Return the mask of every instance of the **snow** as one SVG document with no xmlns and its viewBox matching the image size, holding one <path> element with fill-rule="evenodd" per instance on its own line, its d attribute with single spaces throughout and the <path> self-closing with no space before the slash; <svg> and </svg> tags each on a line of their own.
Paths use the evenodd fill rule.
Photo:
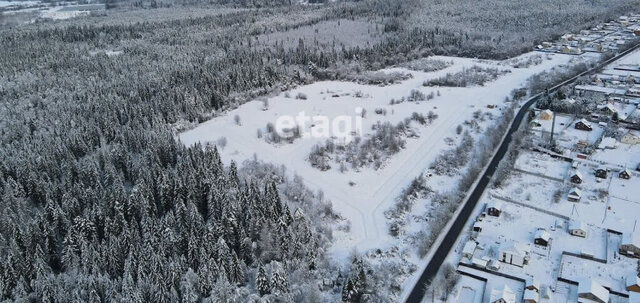
<svg viewBox="0 0 640 303">
<path fill-rule="evenodd" d="M 91 13 L 88 11 L 77 10 L 67 11 L 62 11 L 62 7 L 53 7 L 43 12 L 40 17 L 42 18 L 56 20 L 63 20 L 67 19 L 74 18 L 85 15 L 89 15 Z"/>
<path fill-rule="evenodd" d="M 559 113 L 555 113 L 556 117 L 554 131 L 556 134 L 569 127 L 573 127 L 574 120 L 572 116 L 566 115 Z M 533 131 L 539 132 L 543 132 L 547 136 L 551 133 L 553 121 L 553 119 L 548 120 L 536 119 L 542 126 L 532 128 Z M 536 114 L 539 116 L 539 113 Z"/>
<path fill-rule="evenodd" d="M 631 168 L 629 169 L 634 170 L 640 162 L 640 144 L 631 145 L 618 142 L 618 147 L 615 149 L 611 149 L 599 150 L 590 156 L 592 160 L 600 161 L 611 164 Z"/>
<path fill-rule="evenodd" d="M 35 5 L 40 4 L 40 1 L 0 1 L 0 8 L 4 8 L 14 6 L 24 6 L 26 7 Z"/>
<path fill-rule="evenodd" d="M 517 159 L 514 167 L 519 170 L 558 179 L 563 179 L 567 176 L 567 171 L 571 165 L 569 162 L 552 158 L 548 155 L 534 152 L 523 151 Z"/>
<path fill-rule="evenodd" d="M 572 125 L 564 129 L 557 138 L 557 144 L 562 147 L 569 148 L 573 148 L 575 144 L 581 141 L 586 143 L 590 145 L 594 145 L 600 137 L 601 139 L 604 129 L 601 125 L 590 123 L 593 129 L 590 131 L 575 129 L 574 122 Z"/>
<path fill-rule="evenodd" d="M 285 165 L 292 171 L 302 176 L 309 187 L 318 190 L 322 190 L 338 212 L 352 222 L 351 231 L 342 235 L 338 234 L 332 252 L 338 258 L 345 258 L 354 247 L 360 251 L 392 245 L 395 241 L 388 233 L 384 211 L 390 207 L 402 189 L 413 178 L 423 172 L 441 151 L 450 147 L 443 141 L 447 137 L 456 138 L 455 127 L 471 118 L 474 111 L 491 112 L 494 117 L 500 117 L 504 100 L 514 88 L 522 86 L 528 77 L 557 65 L 565 64 L 573 57 L 566 55 L 549 55 L 550 59 L 529 68 L 512 69 L 512 72 L 482 86 L 461 88 L 439 87 L 423 87 L 422 83 L 426 80 L 457 72 L 474 65 L 497 66 L 497 62 L 485 60 L 481 62 L 474 59 L 447 57 L 434 57 L 446 61 L 453 61 L 453 65 L 440 71 L 426 73 L 398 68 L 382 70 L 386 72 L 398 71 L 412 74 L 414 78 L 392 85 L 383 87 L 336 81 L 322 81 L 292 89 L 288 92 L 291 97 L 303 92 L 307 97 L 306 101 L 286 97 L 283 93 L 268 99 L 269 107 L 263 112 L 263 102 L 254 100 L 178 135 L 184 144 L 191 145 L 197 142 L 216 142 L 223 134 L 228 140 L 228 145 L 220 151 L 224 159 L 232 159 L 239 162 L 252 157 L 255 152 L 261 160 Z M 324 142 L 326 138 L 303 137 L 290 144 L 274 145 L 256 137 L 256 131 L 282 115 L 296 116 L 303 111 L 309 115 L 326 115 L 331 119 L 341 115 L 354 115 L 356 107 L 363 107 L 368 112 L 363 121 L 364 135 L 370 134 L 372 125 L 379 121 L 398 122 L 416 112 L 426 113 L 431 110 L 439 116 L 431 125 L 417 128 L 420 138 L 407 140 L 407 147 L 398 153 L 379 170 L 365 169 L 340 173 L 336 168 L 323 172 L 311 167 L 306 159 L 314 144 Z M 432 100 L 418 103 L 407 102 L 389 106 L 389 100 L 405 97 L 413 88 L 427 93 L 440 91 L 441 95 Z M 383 116 L 373 113 L 376 108 L 387 109 L 387 115 Z M 233 118 L 236 114 L 241 117 L 241 125 L 236 125 Z M 498 104 L 499 108 L 487 109 L 488 104 Z M 363 98 L 356 97 L 355 92 L 362 92 Z M 339 98 L 332 98 L 333 94 L 341 94 Z M 351 180 L 355 186 L 348 185 Z"/>
<path fill-rule="evenodd" d="M 462 274 L 458 283 L 459 289 L 457 296 L 450 296 L 449 302 L 454 303 L 481 303 L 483 299 L 483 291 L 485 287 L 485 282 Z M 431 302 L 425 299 L 425 302 Z"/>
</svg>

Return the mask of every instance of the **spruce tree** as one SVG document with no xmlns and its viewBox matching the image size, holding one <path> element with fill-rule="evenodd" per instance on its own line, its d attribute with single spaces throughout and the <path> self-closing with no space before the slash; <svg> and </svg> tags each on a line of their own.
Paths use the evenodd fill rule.
<svg viewBox="0 0 640 303">
<path fill-rule="evenodd" d="M 262 296 L 269 293 L 271 288 L 269 279 L 266 274 L 264 267 L 261 264 L 258 269 L 258 272 L 256 278 L 256 287 L 260 295 Z"/>
</svg>

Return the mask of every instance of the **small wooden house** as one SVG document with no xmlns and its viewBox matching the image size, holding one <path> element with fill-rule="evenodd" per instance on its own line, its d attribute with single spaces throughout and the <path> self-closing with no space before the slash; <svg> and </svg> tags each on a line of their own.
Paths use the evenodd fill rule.
<svg viewBox="0 0 640 303">
<path fill-rule="evenodd" d="M 591 123 L 585 119 L 582 119 L 577 122 L 574 124 L 575 129 L 583 130 L 587 131 L 591 131 L 593 129 Z"/>
<path fill-rule="evenodd" d="M 535 234 L 534 237 L 534 244 L 546 247 L 550 244 L 551 238 L 550 234 L 545 230 L 543 229 L 538 229 Z"/>
<path fill-rule="evenodd" d="M 542 120 L 551 120 L 553 118 L 553 114 L 554 114 L 551 110 L 547 109 L 540 112 L 539 119 Z"/>
<path fill-rule="evenodd" d="M 503 206 L 503 203 L 498 201 L 492 201 L 487 204 L 487 213 L 490 217 L 491 216 L 499 217 L 501 214 Z"/>
<path fill-rule="evenodd" d="M 525 284 L 525 289 L 530 290 L 534 290 L 532 291 L 539 292 L 540 290 L 540 282 L 538 279 L 531 277 L 530 277 L 526 279 Z"/>
<path fill-rule="evenodd" d="M 511 241 L 505 243 L 500 247 L 499 254 L 499 261 L 510 264 L 522 267 L 528 263 L 530 256 L 530 248 L 520 243 Z"/>
<path fill-rule="evenodd" d="M 625 282 L 626 282 L 625 286 L 627 291 L 632 292 L 636 292 L 640 293 L 640 279 L 637 275 L 636 273 L 632 273 L 627 277 Z"/>
<path fill-rule="evenodd" d="M 538 292 L 533 290 L 525 289 L 523 296 L 523 303 L 538 303 L 539 301 L 539 294 Z"/>
<path fill-rule="evenodd" d="M 619 249 L 619 253 L 626 256 L 631 257 L 640 258 L 640 233 L 633 232 L 631 233 L 624 233 L 622 239 Z"/>
<path fill-rule="evenodd" d="M 606 179 L 607 177 L 607 169 L 604 167 L 598 167 L 595 172 L 595 176 L 598 178 Z"/>
<path fill-rule="evenodd" d="M 568 194 L 568 200 L 572 202 L 579 202 L 581 198 L 582 193 L 580 189 L 574 187 L 574 188 L 571 189 Z"/>
<path fill-rule="evenodd" d="M 583 177 L 579 170 L 577 170 L 571 175 L 570 180 L 571 182 L 575 184 L 581 184 L 583 181 Z"/>
<path fill-rule="evenodd" d="M 472 259 L 475 252 L 477 246 L 477 242 L 470 240 L 464 245 L 462 253 L 462 256 L 467 258 Z"/>
<path fill-rule="evenodd" d="M 481 232 L 482 230 L 482 226 L 480 222 L 475 222 L 472 228 L 473 231 L 476 232 Z"/>
<path fill-rule="evenodd" d="M 611 115 L 617 112 L 617 110 L 612 104 L 607 102 L 606 104 L 599 106 L 598 107 L 598 111 L 603 114 Z"/>
<path fill-rule="evenodd" d="M 587 234 L 587 226 L 584 222 L 576 221 L 571 221 L 569 227 L 569 232 L 571 235 L 579 237 L 586 238 Z"/>
<path fill-rule="evenodd" d="M 619 173 L 619 178 L 624 179 L 630 179 L 631 177 L 631 172 L 626 168 Z"/>
</svg>

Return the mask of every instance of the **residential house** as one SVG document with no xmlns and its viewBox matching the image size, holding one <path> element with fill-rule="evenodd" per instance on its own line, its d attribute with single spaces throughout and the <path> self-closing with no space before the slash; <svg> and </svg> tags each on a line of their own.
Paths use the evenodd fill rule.
<svg viewBox="0 0 640 303">
<path fill-rule="evenodd" d="M 581 184 L 583 181 L 583 177 L 580 171 L 576 170 L 572 175 L 571 174 L 570 181 L 575 184 Z"/>
<path fill-rule="evenodd" d="M 615 149 L 617 146 L 617 142 L 615 138 L 611 137 L 603 137 L 599 145 L 598 146 L 599 149 Z"/>
<path fill-rule="evenodd" d="M 575 123 L 574 127 L 577 129 L 581 130 L 590 131 L 593 129 L 591 123 L 585 119 L 584 118 Z"/>
<path fill-rule="evenodd" d="M 540 112 L 539 119 L 542 120 L 550 120 L 552 119 L 554 114 L 551 110 L 547 109 Z"/>
<path fill-rule="evenodd" d="M 516 296 L 514 292 L 505 284 L 502 285 L 491 290 L 490 301 L 492 303 L 515 303 L 516 301 Z"/>
<path fill-rule="evenodd" d="M 534 235 L 534 244 L 547 247 L 549 245 L 551 238 L 550 233 L 543 229 L 538 229 Z"/>
<path fill-rule="evenodd" d="M 475 232 L 481 232 L 482 230 L 482 226 L 480 222 L 475 222 L 472 229 Z"/>
<path fill-rule="evenodd" d="M 640 143 L 640 134 L 637 133 L 637 132 L 630 130 L 619 140 L 623 143 L 628 144 L 632 144 L 632 145 Z"/>
<path fill-rule="evenodd" d="M 587 234 L 587 226 L 584 222 L 578 221 L 571 221 L 569 227 L 569 232 L 571 235 L 586 238 Z"/>
<path fill-rule="evenodd" d="M 631 177 L 631 171 L 628 169 L 626 168 L 619 173 L 619 178 L 626 179 L 630 179 Z"/>
<path fill-rule="evenodd" d="M 631 274 L 626 277 L 626 282 L 625 286 L 627 291 L 632 292 L 636 292 L 640 293 L 640 279 L 635 272 Z"/>
<path fill-rule="evenodd" d="M 523 299 L 523 303 L 538 303 L 539 301 L 539 294 L 537 291 L 526 289 L 524 292 Z"/>
<path fill-rule="evenodd" d="M 561 53 L 565 54 L 569 54 L 576 55 L 582 54 L 582 50 L 579 48 L 567 45 L 564 45 L 561 50 Z"/>
<path fill-rule="evenodd" d="M 634 86 L 630 88 L 626 91 L 625 95 L 635 97 L 640 97 L 640 86 L 636 85 L 634 85 Z"/>
<path fill-rule="evenodd" d="M 605 303 L 609 303 L 609 291 L 597 282 L 591 279 L 584 279 L 578 283 L 578 298 L 581 298 L 589 300 L 593 302 Z"/>
<path fill-rule="evenodd" d="M 617 112 L 617 110 L 612 104 L 607 102 L 608 103 L 598 106 L 598 112 L 602 114 L 611 115 L 612 115 Z"/>
<path fill-rule="evenodd" d="M 530 277 L 526 279 L 525 284 L 525 289 L 530 290 L 534 290 L 532 291 L 539 292 L 540 290 L 540 281 L 537 279 L 533 277 Z"/>
<path fill-rule="evenodd" d="M 462 253 L 462 256 L 470 259 L 474 257 L 473 256 L 475 252 L 477 246 L 477 242 L 470 240 L 464 245 Z"/>
<path fill-rule="evenodd" d="M 607 169 L 604 167 L 598 167 L 595 172 L 595 176 L 598 178 L 606 179 L 607 177 Z"/>
<path fill-rule="evenodd" d="M 487 205 L 487 214 L 491 216 L 499 217 L 501 214 L 503 206 L 503 203 L 499 201 L 490 201 Z"/>
<path fill-rule="evenodd" d="M 481 258 L 479 258 L 475 257 L 471 259 L 472 264 L 477 267 L 479 268 L 486 269 L 491 259 L 485 256 Z"/>
<path fill-rule="evenodd" d="M 574 187 L 574 188 L 571 189 L 568 194 L 568 200 L 572 202 L 579 202 L 581 198 L 582 192 L 580 189 Z"/>
<path fill-rule="evenodd" d="M 624 233 L 622 239 L 619 249 L 619 253 L 631 257 L 640 258 L 640 233 L 636 232 L 630 233 Z"/>
<path fill-rule="evenodd" d="M 504 243 L 500 248 L 499 253 L 499 261 L 510 264 L 522 267 L 528 263 L 530 256 L 530 247 L 514 241 Z"/>
</svg>

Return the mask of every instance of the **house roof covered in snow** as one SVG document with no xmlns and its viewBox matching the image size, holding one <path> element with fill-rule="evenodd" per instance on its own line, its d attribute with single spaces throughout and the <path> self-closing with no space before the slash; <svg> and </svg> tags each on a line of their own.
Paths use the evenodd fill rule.
<svg viewBox="0 0 640 303">
<path fill-rule="evenodd" d="M 585 119 L 583 118 L 578 121 L 578 122 L 590 127 L 591 127 L 591 123 Z"/>
<path fill-rule="evenodd" d="M 598 106 L 598 110 L 601 110 L 606 109 L 612 112 L 617 112 L 617 110 L 611 103 L 608 103 Z"/>
<path fill-rule="evenodd" d="M 578 294 L 591 294 L 598 298 L 604 302 L 609 302 L 609 292 L 601 285 L 597 282 L 592 279 L 584 279 L 579 282 L 578 289 Z"/>
<path fill-rule="evenodd" d="M 626 279 L 626 283 L 625 285 L 626 287 L 633 286 L 635 285 L 640 286 L 640 276 L 639 278 L 635 272 L 630 274 L 629 274 Z"/>
<path fill-rule="evenodd" d="M 524 292 L 523 300 L 533 300 L 536 302 L 540 301 L 539 300 L 539 296 L 538 292 L 534 290 L 526 289 Z"/>
<path fill-rule="evenodd" d="M 572 220 L 569 225 L 569 230 L 581 230 L 586 231 L 587 229 L 587 225 L 584 223 L 585 222 Z"/>
<path fill-rule="evenodd" d="M 632 130 L 628 130 L 626 135 L 632 136 L 635 137 L 639 137 L 640 135 Z"/>
<path fill-rule="evenodd" d="M 604 137 L 599 145 L 600 150 L 601 149 L 610 148 L 615 148 L 615 147 L 617 143 L 616 139 L 612 137 Z"/>
<path fill-rule="evenodd" d="M 583 179 L 583 176 L 579 170 L 575 170 L 574 175 L 573 173 L 572 178 L 573 176 L 577 176 L 578 178 Z"/>
<path fill-rule="evenodd" d="M 516 296 L 514 292 L 505 284 L 491 290 L 491 297 L 490 302 L 494 302 L 501 299 L 508 303 L 515 303 L 516 301 Z"/>
<path fill-rule="evenodd" d="M 540 281 L 537 279 L 533 277 L 530 277 L 526 279 L 526 282 L 525 287 L 534 287 L 534 288 L 539 290 L 540 288 Z"/>
<path fill-rule="evenodd" d="M 514 255 L 518 255 L 523 256 L 530 252 L 530 247 L 521 243 L 513 241 L 509 241 L 504 243 L 500 246 L 500 251 L 503 252 L 507 252 Z"/>
<path fill-rule="evenodd" d="M 498 210 L 502 210 L 503 205 L 504 204 L 500 201 L 491 200 L 487 205 L 487 209 L 492 208 L 494 208 Z"/>
<path fill-rule="evenodd" d="M 534 239 L 538 239 L 538 238 L 548 242 L 551 238 L 551 235 L 546 230 L 542 229 L 538 229 L 535 234 L 534 237 Z"/>
<path fill-rule="evenodd" d="M 574 188 L 573 187 L 569 193 L 569 195 L 581 196 L 582 192 L 579 188 L 575 187 Z"/>
<path fill-rule="evenodd" d="M 623 235 L 621 244 L 624 245 L 632 245 L 640 248 L 640 233 L 636 232 L 631 232 L 633 233 L 624 233 Z"/>
<path fill-rule="evenodd" d="M 469 240 L 464 246 L 463 250 L 463 254 L 468 254 L 472 255 L 474 252 L 477 246 L 477 244 L 475 241 Z"/>
</svg>

